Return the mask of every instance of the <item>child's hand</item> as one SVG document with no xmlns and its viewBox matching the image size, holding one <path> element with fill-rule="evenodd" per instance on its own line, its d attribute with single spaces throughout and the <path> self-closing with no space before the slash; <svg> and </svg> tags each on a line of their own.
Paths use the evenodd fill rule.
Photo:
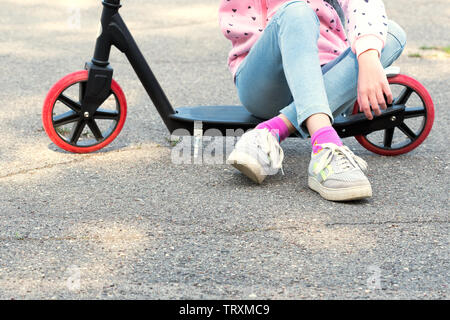
<svg viewBox="0 0 450 320">
<path fill-rule="evenodd" d="M 381 114 L 380 106 L 384 111 L 387 107 L 383 94 L 385 94 L 387 98 L 387 103 L 391 104 L 393 100 L 392 93 L 383 67 L 379 59 L 377 50 L 370 50 L 360 54 L 358 59 L 359 67 L 358 92 L 358 103 L 360 107 L 360 111 L 364 113 L 369 120 L 373 119 L 371 108 L 374 112 L 376 116 Z"/>
</svg>

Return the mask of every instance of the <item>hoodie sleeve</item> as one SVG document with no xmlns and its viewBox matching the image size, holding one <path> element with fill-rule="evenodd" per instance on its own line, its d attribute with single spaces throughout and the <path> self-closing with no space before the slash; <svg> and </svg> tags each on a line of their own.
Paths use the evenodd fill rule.
<svg viewBox="0 0 450 320">
<path fill-rule="evenodd" d="M 388 29 L 388 20 L 384 4 L 382 0 L 338 0 L 341 6 L 347 19 L 346 24 L 348 38 L 351 44 L 352 50 L 358 58 L 361 53 L 362 53 L 370 49 L 376 49 L 380 56 L 383 48 L 386 42 L 386 38 Z"/>
<path fill-rule="evenodd" d="M 264 26 L 263 16 L 260 11 L 260 7 L 255 4 L 261 0 L 222 0 L 219 9 L 219 22 L 220 28 L 223 34 L 232 44 L 232 48 L 228 56 L 228 64 L 232 73 L 235 73 L 237 68 L 240 63 L 246 56 L 251 48 L 263 32 L 263 24 Z"/>
</svg>

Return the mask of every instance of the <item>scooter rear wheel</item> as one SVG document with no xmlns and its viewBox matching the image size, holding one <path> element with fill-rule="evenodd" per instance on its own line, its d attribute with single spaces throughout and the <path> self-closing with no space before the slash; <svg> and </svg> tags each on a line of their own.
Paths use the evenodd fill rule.
<svg viewBox="0 0 450 320">
<path fill-rule="evenodd" d="M 355 136 L 356 140 L 366 149 L 377 154 L 388 156 L 395 156 L 407 153 L 418 147 L 427 137 L 432 128 L 434 120 L 434 105 L 431 96 L 423 85 L 416 80 L 406 75 L 398 75 L 388 79 L 394 98 L 394 105 L 405 105 L 405 117 L 403 122 L 398 126 L 391 129 L 380 130 L 363 136 Z M 359 113 L 359 106 L 357 101 L 354 106 L 353 114 Z"/>
<path fill-rule="evenodd" d="M 75 153 L 89 153 L 102 149 L 113 141 L 118 135 L 122 129 L 126 120 L 127 110 L 126 98 L 122 90 L 116 81 L 112 80 L 110 96 L 97 110 L 95 114 L 91 117 L 86 118 L 81 111 L 81 102 L 85 92 L 88 78 L 88 71 L 82 70 L 68 75 L 63 78 L 52 87 L 47 96 L 44 103 L 42 115 L 43 126 L 50 139 L 58 146 L 67 151 Z"/>
</svg>

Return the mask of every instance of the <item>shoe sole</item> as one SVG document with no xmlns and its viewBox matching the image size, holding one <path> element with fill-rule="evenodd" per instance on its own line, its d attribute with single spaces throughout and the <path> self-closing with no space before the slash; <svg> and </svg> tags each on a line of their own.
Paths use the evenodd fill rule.
<svg viewBox="0 0 450 320">
<path fill-rule="evenodd" d="M 263 169 L 261 165 L 257 163 L 255 159 L 247 154 L 234 150 L 230 155 L 226 162 L 234 167 L 257 184 L 261 184 L 268 175 L 263 174 Z"/>
<path fill-rule="evenodd" d="M 353 187 L 345 188 L 334 189 L 325 187 L 318 182 L 314 177 L 308 176 L 308 184 L 311 189 L 319 193 L 324 199 L 332 201 L 350 201 L 363 199 L 372 197 L 372 189 L 370 184 Z"/>
</svg>

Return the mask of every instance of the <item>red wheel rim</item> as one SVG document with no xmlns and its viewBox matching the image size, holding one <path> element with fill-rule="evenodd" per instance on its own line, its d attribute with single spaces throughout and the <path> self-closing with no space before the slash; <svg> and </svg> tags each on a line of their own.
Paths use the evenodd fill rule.
<svg viewBox="0 0 450 320">
<path fill-rule="evenodd" d="M 405 87 L 405 90 L 400 94 L 405 96 L 409 93 L 408 97 L 406 99 L 405 104 L 414 91 L 420 99 L 424 110 L 422 111 L 425 120 L 421 129 L 418 133 L 413 136 L 411 132 L 409 139 L 412 141 L 403 146 L 389 148 L 372 143 L 366 136 L 355 136 L 356 140 L 366 149 L 377 154 L 387 156 L 394 156 L 407 153 L 418 147 L 428 136 L 432 128 L 434 120 L 434 105 L 431 96 L 423 85 L 416 80 L 406 75 L 398 75 L 388 79 L 390 84 L 397 85 L 401 85 Z M 358 113 L 359 111 L 359 106 L 357 101 L 354 106 L 353 114 Z M 404 112 L 410 112 L 407 114 L 413 114 L 413 109 L 406 108 Z M 404 131 L 408 129 L 406 124 L 402 123 L 402 127 L 401 130 Z M 391 144 L 394 130 L 391 130 Z M 402 97 L 395 98 L 394 96 L 394 103 Z M 385 131 L 385 140 L 386 138 L 387 131 Z M 413 131 L 405 131 L 408 133 Z"/>
<path fill-rule="evenodd" d="M 79 123 L 77 119 L 81 116 L 71 109 L 74 104 L 79 106 L 79 102 L 66 98 L 63 93 L 69 88 L 80 82 L 80 86 L 88 80 L 88 71 L 84 70 L 75 72 L 64 77 L 53 86 L 47 95 L 44 103 L 42 115 L 43 125 L 46 132 L 50 139 L 59 147 L 67 151 L 75 153 L 88 153 L 100 150 L 112 142 L 118 135 L 122 129 L 126 120 L 127 110 L 126 98 L 122 90 L 116 81 L 112 80 L 111 87 L 111 93 L 114 97 L 117 105 L 117 112 L 103 111 L 99 109 L 89 122 L 86 122 L 78 136 L 86 126 L 90 129 L 95 139 L 95 143 L 83 145 L 78 143 L 79 135 L 74 144 L 64 138 L 57 130 L 54 126 L 66 122 L 69 124 L 73 123 L 75 129 L 75 124 Z M 113 120 L 110 130 L 103 137 L 103 133 L 99 130 L 96 120 L 99 119 Z M 58 101 L 62 102 L 64 100 L 64 105 L 72 105 L 65 114 L 55 117 L 54 110 L 55 106 Z M 74 129 L 73 134 L 80 130 Z"/>
</svg>

